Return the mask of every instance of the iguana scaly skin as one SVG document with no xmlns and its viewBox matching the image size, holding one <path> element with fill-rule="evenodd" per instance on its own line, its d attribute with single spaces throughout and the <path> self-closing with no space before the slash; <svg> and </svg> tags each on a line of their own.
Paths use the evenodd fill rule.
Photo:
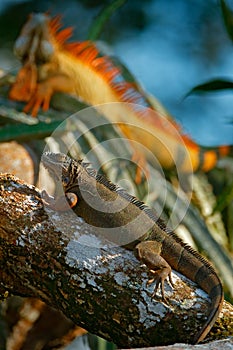
<svg viewBox="0 0 233 350">
<path fill-rule="evenodd" d="M 51 96 L 58 91 L 76 95 L 89 104 L 93 106 L 110 121 L 118 125 L 125 137 L 129 139 L 133 148 L 136 162 L 143 166 L 145 157 L 149 160 L 157 158 L 163 168 L 169 169 L 175 166 L 180 171 L 189 173 L 201 169 L 206 172 L 214 167 L 219 157 L 225 155 L 229 152 L 229 148 L 223 146 L 217 149 L 206 149 L 199 146 L 187 135 L 183 131 L 156 99 L 148 96 L 132 77 L 126 79 L 119 64 L 115 64 L 114 60 L 110 57 L 102 54 L 94 43 L 90 41 L 76 42 L 67 42 L 72 35 L 72 28 L 61 29 L 61 22 L 59 16 L 52 18 L 47 14 L 39 13 L 30 15 L 15 43 L 15 52 L 22 61 L 23 65 L 18 74 L 15 82 L 10 90 L 9 97 L 14 100 L 18 100 L 28 102 L 23 111 L 30 112 L 32 116 L 36 116 L 41 106 L 45 111 L 49 108 Z M 144 147 L 138 147 L 139 143 Z M 137 178 L 140 180 L 140 173 Z"/>
<path fill-rule="evenodd" d="M 161 287 L 162 297 L 166 301 L 164 293 L 164 281 L 168 276 L 171 283 L 171 267 L 198 284 L 209 296 L 211 301 L 207 320 L 193 341 L 195 343 L 202 341 L 211 329 L 221 309 L 223 301 L 223 289 L 219 278 L 210 263 L 197 252 L 187 245 L 170 230 L 165 225 L 156 215 L 154 211 L 132 196 L 89 168 L 80 160 L 76 161 L 63 154 L 45 153 L 42 158 L 42 163 L 56 180 L 61 182 L 70 206 L 78 216 L 82 217 L 87 223 L 96 227 L 110 240 L 131 250 L 136 250 L 138 258 L 147 265 L 150 270 L 155 276 L 156 284 L 155 293 L 159 285 Z M 45 203 L 57 210 L 67 210 L 67 203 L 64 196 L 57 200 L 52 198 L 43 192 Z"/>
</svg>

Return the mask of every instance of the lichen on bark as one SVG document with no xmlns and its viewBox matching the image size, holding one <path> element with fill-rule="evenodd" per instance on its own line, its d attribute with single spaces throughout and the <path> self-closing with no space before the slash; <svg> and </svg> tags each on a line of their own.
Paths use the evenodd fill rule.
<svg viewBox="0 0 233 350">
<path fill-rule="evenodd" d="M 191 342 L 194 335 L 204 322 L 208 309 L 208 299 L 205 293 L 201 291 L 190 281 L 177 273 L 173 272 L 174 289 L 166 282 L 165 289 L 169 304 L 162 302 L 160 292 L 156 292 L 156 297 L 152 299 L 153 285 L 147 287 L 147 282 L 150 277 L 147 268 L 136 259 L 134 253 L 116 245 L 99 236 L 97 231 L 71 212 L 58 213 L 43 206 L 39 190 L 10 175 L 0 175 L 0 290 L 1 296 L 5 297 L 6 293 L 23 296 L 40 298 L 49 305 L 61 311 L 76 324 L 108 340 L 112 341 L 122 348 L 142 347 L 180 342 Z M 220 321 L 229 327 L 232 307 Z M 213 338 L 218 334 L 216 328 Z"/>
</svg>

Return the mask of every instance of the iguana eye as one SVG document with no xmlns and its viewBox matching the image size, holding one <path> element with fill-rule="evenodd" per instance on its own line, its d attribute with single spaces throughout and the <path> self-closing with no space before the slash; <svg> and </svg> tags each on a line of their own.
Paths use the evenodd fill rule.
<svg viewBox="0 0 233 350">
<path fill-rule="evenodd" d="M 67 185 L 68 184 L 70 180 L 68 176 L 67 176 L 63 178 L 62 181 L 64 184 L 65 185 Z"/>
</svg>

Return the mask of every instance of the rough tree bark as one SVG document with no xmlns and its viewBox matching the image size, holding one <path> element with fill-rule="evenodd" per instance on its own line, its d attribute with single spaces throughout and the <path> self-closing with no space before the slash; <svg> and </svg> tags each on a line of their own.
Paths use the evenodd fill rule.
<svg viewBox="0 0 233 350">
<path fill-rule="evenodd" d="M 146 283 L 150 277 L 146 268 L 135 257 L 133 253 L 111 243 L 98 236 L 98 232 L 86 224 L 71 211 L 59 213 L 43 207 L 39 190 L 10 175 L 0 175 L 0 296 L 3 298 L 10 294 L 40 298 L 48 304 L 60 310 L 78 325 L 108 340 L 112 341 L 122 348 L 141 347 L 170 344 L 177 342 L 191 342 L 194 335 L 204 322 L 208 309 L 208 297 L 190 281 L 174 272 L 172 277 L 175 284 L 174 290 L 167 282 L 165 288 L 170 305 L 166 305 L 161 300 L 161 296 L 158 291 L 156 298 L 152 298 L 153 286 L 148 287 Z M 222 338 L 232 334 L 233 324 L 233 308 L 225 302 L 223 311 L 212 332 L 212 339 Z"/>
</svg>

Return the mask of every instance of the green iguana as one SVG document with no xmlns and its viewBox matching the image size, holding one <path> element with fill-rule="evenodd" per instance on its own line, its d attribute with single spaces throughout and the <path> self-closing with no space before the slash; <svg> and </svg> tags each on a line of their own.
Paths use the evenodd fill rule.
<svg viewBox="0 0 233 350">
<path fill-rule="evenodd" d="M 206 259 L 176 236 L 156 215 L 154 211 L 138 200 L 91 169 L 81 160 L 76 161 L 63 154 L 47 153 L 42 155 L 42 162 L 54 179 L 61 182 L 69 205 L 77 215 L 83 218 L 87 223 L 96 227 L 111 241 L 137 252 L 137 256 L 150 270 L 154 275 L 156 282 L 154 294 L 160 286 L 163 300 L 166 301 L 164 290 L 164 281 L 168 278 L 173 286 L 171 278 L 171 267 L 199 285 L 209 296 L 211 300 L 208 317 L 205 323 L 194 339 L 193 343 L 197 343 L 203 340 L 210 330 L 218 317 L 223 301 L 223 291 L 221 282 L 214 269 Z M 63 195 L 56 200 L 43 191 L 42 196 L 46 204 L 57 210 L 64 210 L 69 207 Z"/>
</svg>

